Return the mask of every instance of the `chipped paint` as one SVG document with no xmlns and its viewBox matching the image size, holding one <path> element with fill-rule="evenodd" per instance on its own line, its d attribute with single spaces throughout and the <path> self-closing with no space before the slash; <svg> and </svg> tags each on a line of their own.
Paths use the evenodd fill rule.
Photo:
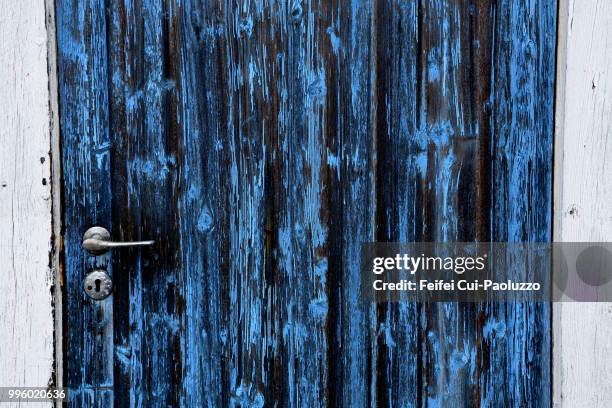
<svg viewBox="0 0 612 408">
<path fill-rule="evenodd" d="M 113 397 L 118 405 L 225 406 L 381 406 L 550 405 L 550 372 L 550 325 L 548 305 L 365 304 L 360 297 L 360 245 L 369 241 L 545 241 L 550 239 L 550 208 L 555 2 L 480 2 L 467 6 L 450 1 L 395 2 L 335 1 L 145 2 L 57 0 L 66 201 L 66 253 L 68 309 L 76 312 L 68 321 L 67 347 L 78 349 L 68 360 L 68 385 L 80 390 L 73 405 Z M 96 306 L 84 302 L 80 288 L 83 266 L 97 262 L 112 267 L 116 290 L 112 299 L 113 336 L 99 340 L 87 327 Z M 107 225 L 118 239 L 154 238 L 159 244 L 150 250 L 118 251 L 101 260 L 86 259 L 79 246 L 82 230 L 94 223 Z M 100 373 L 88 362 L 102 346 L 107 353 Z M 114 392 L 98 390 L 101 383 L 114 385 Z"/>
</svg>

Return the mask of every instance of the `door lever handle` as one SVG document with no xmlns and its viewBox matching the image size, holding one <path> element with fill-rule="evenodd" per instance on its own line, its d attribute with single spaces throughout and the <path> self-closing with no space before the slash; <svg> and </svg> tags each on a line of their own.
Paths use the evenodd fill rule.
<svg viewBox="0 0 612 408">
<path fill-rule="evenodd" d="M 124 247 L 147 246 L 153 245 L 156 242 L 152 240 L 142 241 L 120 242 L 111 241 L 110 231 L 103 227 L 96 226 L 88 229 L 85 233 L 83 237 L 82 247 L 93 255 L 100 255 L 106 253 L 109 249 Z"/>
</svg>

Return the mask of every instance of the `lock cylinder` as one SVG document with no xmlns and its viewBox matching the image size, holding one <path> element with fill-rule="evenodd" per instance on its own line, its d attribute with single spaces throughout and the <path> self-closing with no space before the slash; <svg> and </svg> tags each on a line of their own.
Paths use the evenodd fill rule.
<svg viewBox="0 0 612 408">
<path fill-rule="evenodd" d="M 84 290 L 87 295 L 91 298 L 95 300 L 102 300 L 108 297 L 112 292 L 112 281 L 109 275 L 103 270 L 95 270 L 86 275 L 83 284 Z"/>
</svg>

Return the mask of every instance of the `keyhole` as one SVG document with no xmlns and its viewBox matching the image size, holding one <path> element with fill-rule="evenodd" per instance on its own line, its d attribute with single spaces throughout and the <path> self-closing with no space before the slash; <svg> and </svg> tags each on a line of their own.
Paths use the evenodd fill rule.
<svg viewBox="0 0 612 408">
<path fill-rule="evenodd" d="M 109 296 L 112 290 L 112 283 L 110 278 L 104 271 L 100 270 L 95 270 L 87 275 L 84 281 L 83 289 L 89 297 L 95 300 L 100 300 L 104 299 Z"/>
</svg>

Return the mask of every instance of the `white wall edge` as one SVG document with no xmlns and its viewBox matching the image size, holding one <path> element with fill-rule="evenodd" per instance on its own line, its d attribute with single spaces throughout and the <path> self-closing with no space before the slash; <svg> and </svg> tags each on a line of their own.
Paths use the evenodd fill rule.
<svg viewBox="0 0 612 408">
<path fill-rule="evenodd" d="M 0 227 L 0 368 L 0 387 L 46 387 L 54 384 L 54 323 L 52 290 L 54 279 L 50 266 L 50 257 L 52 241 L 51 194 L 51 176 L 49 96 L 47 11 L 44 0 L 0 1 L 0 61 L 0 121 Z M 9 405 L 24 406 L 18 403 Z"/>
<path fill-rule="evenodd" d="M 612 158 L 610 154 L 612 150 L 612 3 L 593 0 L 559 0 L 555 128 L 554 199 L 554 220 L 553 239 L 558 242 L 612 242 Z M 553 407 L 573 408 L 602 408 L 612 406 L 612 303 L 571 303 L 553 303 Z"/>
</svg>

